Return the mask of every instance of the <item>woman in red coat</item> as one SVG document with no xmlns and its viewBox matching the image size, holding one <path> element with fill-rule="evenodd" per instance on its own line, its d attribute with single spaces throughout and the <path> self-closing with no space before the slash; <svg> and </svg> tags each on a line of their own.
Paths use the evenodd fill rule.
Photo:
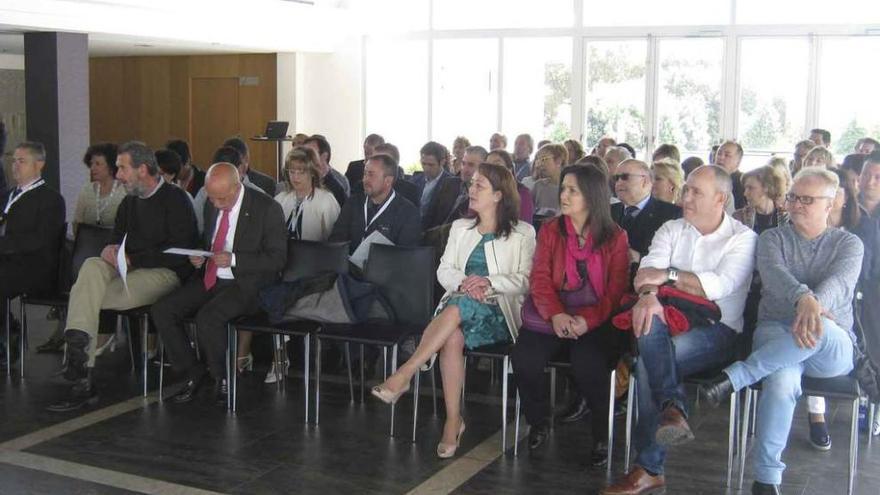
<svg viewBox="0 0 880 495">
<path fill-rule="evenodd" d="M 524 324 L 511 357 L 527 421 L 530 425 L 529 448 L 534 449 L 541 445 L 549 434 L 550 406 L 544 378 L 544 369 L 548 361 L 568 350 L 575 383 L 591 409 L 594 446 L 589 463 L 600 467 L 606 463 L 608 429 L 607 425 L 610 372 L 619 357 L 622 334 L 611 327 L 610 321 L 629 285 L 628 235 L 612 221 L 610 213 L 610 192 L 605 172 L 592 165 L 573 165 L 563 169 L 560 190 L 561 215 L 546 222 L 539 234 L 530 278 L 531 306 L 527 299 L 523 312 Z"/>
</svg>

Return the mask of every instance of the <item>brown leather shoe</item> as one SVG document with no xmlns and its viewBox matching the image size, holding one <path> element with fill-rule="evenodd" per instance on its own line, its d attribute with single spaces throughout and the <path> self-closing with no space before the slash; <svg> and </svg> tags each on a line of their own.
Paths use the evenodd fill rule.
<svg viewBox="0 0 880 495">
<path fill-rule="evenodd" d="M 641 467 L 636 466 L 633 470 L 613 484 L 601 491 L 599 495 L 661 495 L 666 493 L 665 484 L 665 478 L 662 474 L 657 476 L 652 476 Z"/>
<path fill-rule="evenodd" d="M 668 446 L 674 446 L 684 444 L 694 439 L 694 435 L 682 413 L 676 406 L 669 405 L 662 412 L 655 435 L 655 440 L 659 445 Z"/>
</svg>

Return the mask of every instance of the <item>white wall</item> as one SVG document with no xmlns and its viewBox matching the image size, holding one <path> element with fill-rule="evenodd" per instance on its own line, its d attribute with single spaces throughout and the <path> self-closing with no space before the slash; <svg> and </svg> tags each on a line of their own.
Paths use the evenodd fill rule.
<svg viewBox="0 0 880 495">
<path fill-rule="evenodd" d="M 24 55 L 8 54 L 0 54 L 0 69 L 24 70 Z"/>
<path fill-rule="evenodd" d="M 331 166 L 344 172 L 349 162 L 362 158 L 362 143 L 363 139 L 362 122 L 362 46 L 360 37 L 349 37 L 331 54 L 297 53 L 296 67 L 295 126 L 290 133 L 322 134 L 327 137 L 332 149 Z"/>
</svg>

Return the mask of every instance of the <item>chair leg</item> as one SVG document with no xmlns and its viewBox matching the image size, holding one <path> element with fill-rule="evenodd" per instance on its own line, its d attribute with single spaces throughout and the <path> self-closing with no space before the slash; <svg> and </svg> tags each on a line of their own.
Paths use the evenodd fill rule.
<svg viewBox="0 0 880 495">
<path fill-rule="evenodd" d="M 468 358 L 469 357 L 465 356 L 463 367 L 464 368 L 460 404 L 461 402 L 461 409 L 464 410 L 466 402 L 465 400 L 466 394 L 466 386 L 467 368 Z"/>
<path fill-rule="evenodd" d="M 320 397 L 320 387 L 321 371 L 322 359 L 321 340 L 319 336 L 315 333 L 315 348 L 316 356 L 315 361 L 316 365 L 315 376 L 315 425 L 319 425 Z"/>
<path fill-rule="evenodd" d="M 127 337 L 130 356 L 131 368 L 131 372 L 132 376 L 136 376 L 136 361 L 134 349 L 134 340 L 135 334 L 131 330 L 130 325 L 128 325 L 128 320 L 123 318 L 122 316 L 117 316 L 116 325 L 117 333 L 121 327 L 123 331 L 127 331 L 128 339 Z M 65 355 L 65 363 L 66 361 L 66 353 Z"/>
<path fill-rule="evenodd" d="M 272 334 L 273 342 L 273 364 L 272 371 L 275 376 L 276 382 L 276 388 L 279 390 L 283 390 L 284 386 L 282 380 L 284 366 L 282 361 L 283 345 L 282 335 L 277 334 Z"/>
<path fill-rule="evenodd" d="M 231 379 L 227 381 L 228 390 L 227 391 L 227 396 L 231 398 L 232 410 L 233 414 L 237 412 L 237 402 L 238 370 L 238 330 L 233 326 L 229 331 L 231 335 L 232 345 L 230 350 L 231 360 Z"/>
<path fill-rule="evenodd" d="M 149 359 L 148 346 L 148 319 L 147 315 L 144 315 L 141 320 L 142 346 L 142 368 L 143 390 L 143 395 L 145 398 L 148 394 L 148 363 Z"/>
<path fill-rule="evenodd" d="M 610 372 L 610 383 L 608 421 L 607 455 L 607 472 L 610 476 L 612 466 L 613 439 L 615 399 L 616 399 L 615 389 L 616 383 L 616 368 Z"/>
<path fill-rule="evenodd" d="M 847 495 L 852 495 L 854 487 L 854 479 L 857 463 L 858 433 L 858 421 L 859 399 L 857 398 L 852 401 L 851 429 L 850 436 L 848 483 Z"/>
<path fill-rule="evenodd" d="M 360 358 L 360 364 L 359 368 L 360 378 L 360 402 L 363 404 L 365 400 L 365 373 L 364 348 L 364 344 L 359 344 Z"/>
<path fill-rule="evenodd" d="M 630 373 L 629 380 L 629 385 L 627 395 L 627 406 L 625 440 L 625 464 L 624 471 L 629 472 L 631 456 L 632 441 L 633 414 L 637 406 L 635 399 L 635 391 L 636 379 L 635 374 Z"/>
<path fill-rule="evenodd" d="M 728 444 L 727 469 L 726 487 L 731 487 L 732 477 L 734 462 L 734 457 L 736 453 L 735 449 L 737 428 L 737 412 L 739 393 L 737 392 L 730 393 Z"/>
<path fill-rule="evenodd" d="M 751 415 L 750 427 L 749 432 L 749 436 L 754 437 L 756 433 L 757 415 L 757 411 L 759 395 L 759 390 L 751 390 L 750 395 L 752 396 L 751 398 L 752 408 L 750 413 Z"/>
<path fill-rule="evenodd" d="M 157 336 L 157 350 L 159 357 L 160 361 L 159 372 L 158 395 L 158 400 L 160 403 L 163 402 L 163 390 L 164 368 L 164 346 L 162 342 L 160 337 Z"/>
<path fill-rule="evenodd" d="M 309 406 L 310 400 L 309 391 L 310 381 L 309 377 L 310 365 L 310 351 L 311 335 L 307 334 L 303 336 L 303 345 L 304 349 L 303 358 L 304 394 L 304 409 L 305 423 L 308 424 L 309 420 Z"/>
<path fill-rule="evenodd" d="M 227 384 L 231 384 L 232 380 L 231 379 L 232 375 L 231 371 L 235 365 L 232 362 L 232 355 L 231 351 L 232 347 L 232 333 L 236 331 L 231 325 L 227 325 L 227 338 L 226 361 L 226 376 Z M 231 400 L 232 396 L 227 390 L 227 411 L 231 411 L 232 407 Z"/>
<path fill-rule="evenodd" d="M 519 390 L 517 389 L 516 393 L 515 408 L 515 412 L 516 416 L 515 421 L 515 426 L 514 449 L 514 457 L 518 457 L 518 445 L 520 425 L 520 406 L 521 408 Z"/>
<path fill-rule="evenodd" d="M 738 450 L 738 472 L 737 489 L 741 489 L 743 484 L 746 457 L 747 453 L 747 445 L 749 436 L 749 432 L 754 426 L 751 414 L 752 407 L 752 402 L 756 392 L 749 388 L 744 389 L 744 403 L 741 412 L 741 417 L 740 436 Z"/>
<path fill-rule="evenodd" d="M 20 349 L 19 348 L 20 361 L 19 365 L 20 369 L 20 380 L 23 380 L 25 375 L 25 367 L 27 344 L 27 324 L 26 305 L 23 298 L 20 296 L 19 301 L 20 312 L 21 332 L 19 341 Z M 9 360 L 9 354 L 6 359 Z"/>
<path fill-rule="evenodd" d="M 413 417 L 412 438 L 412 442 L 415 443 L 416 441 L 417 419 L 418 417 L 418 409 L 420 386 L 420 377 L 421 373 L 420 370 L 417 370 L 413 377 L 414 382 L 413 391 Z"/>
<path fill-rule="evenodd" d="M 397 364 L 398 348 L 397 344 L 392 346 L 392 359 L 391 366 L 392 374 L 396 372 L 397 368 Z M 392 402 L 391 407 L 390 434 L 390 437 L 394 438 L 394 424 L 396 404 Z"/>
<path fill-rule="evenodd" d="M 350 350 L 350 346 L 349 342 L 345 342 L 345 356 L 347 368 L 347 372 L 350 394 L 350 402 L 353 403 L 355 402 L 354 390 L 353 385 L 352 364 Z"/>
<path fill-rule="evenodd" d="M 555 427 L 556 396 L 556 379 L 557 377 L 556 368 L 550 367 L 550 405 L 551 409 L 550 416 L 550 428 L 552 431 Z"/>
<path fill-rule="evenodd" d="M 10 332 L 11 324 L 11 311 L 10 313 L 11 298 L 6 298 L 6 311 L 4 315 L 5 323 L 6 342 L 7 354 L 7 365 L 6 369 L 7 373 L 7 377 L 11 377 L 12 348 L 11 347 L 11 330 Z"/>
<path fill-rule="evenodd" d="M 508 389 L 508 378 L 509 356 L 505 355 L 503 359 L 502 390 L 502 455 L 506 452 L 507 438 L 507 411 Z M 494 369 L 495 365 L 494 360 L 492 362 L 492 368 Z"/>
<path fill-rule="evenodd" d="M 869 405 L 868 411 L 869 411 L 867 423 L 868 427 L 867 430 L 868 442 L 869 447 L 872 443 L 873 431 L 873 424 L 875 416 L 875 403 L 871 402 Z"/>
</svg>

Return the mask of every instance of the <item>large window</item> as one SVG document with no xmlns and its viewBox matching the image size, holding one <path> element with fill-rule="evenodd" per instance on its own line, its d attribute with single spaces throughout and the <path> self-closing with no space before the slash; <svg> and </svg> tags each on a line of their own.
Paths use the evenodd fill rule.
<svg viewBox="0 0 880 495">
<path fill-rule="evenodd" d="M 584 0 L 583 22 L 585 26 L 651 26 L 725 24 L 729 22 L 730 15 L 729 0 L 673 0 L 653 1 L 637 0 L 596 1 Z"/>
<path fill-rule="evenodd" d="M 638 150 L 643 150 L 645 146 L 645 100 L 647 40 L 623 40 L 621 41 L 589 41 L 586 46 L 584 76 L 586 87 L 584 136 L 582 140 L 587 150 L 595 146 L 600 138 L 607 135 L 615 138 L 619 142 L 626 142 Z"/>
<path fill-rule="evenodd" d="M 434 0 L 433 5 L 434 12 L 433 21 L 435 29 L 539 28 L 552 27 L 569 27 L 573 25 L 573 0 L 544 0 L 539 3 L 531 0 Z"/>
<path fill-rule="evenodd" d="M 439 40 L 434 43 L 433 92 L 433 122 L 432 133 L 434 140 L 442 143 L 450 149 L 456 136 L 462 135 L 468 138 L 472 144 L 481 144 L 488 147 L 489 138 L 497 129 L 498 87 L 498 39 L 458 39 L 454 40 Z"/>
<path fill-rule="evenodd" d="M 664 143 L 676 144 L 685 155 L 698 155 L 706 158 L 711 145 L 719 141 L 721 134 L 721 108 L 722 66 L 724 43 L 720 38 L 703 39 L 672 39 L 659 41 L 657 101 L 657 131 L 654 146 Z"/>
<path fill-rule="evenodd" d="M 832 149 L 840 161 L 845 155 L 853 152 L 853 148 L 858 139 L 867 136 L 880 138 L 880 100 L 876 96 L 877 81 L 880 80 L 880 67 L 875 63 L 866 61 L 880 50 L 880 38 L 872 37 L 860 37 L 856 38 L 830 38 L 823 40 L 819 69 L 819 113 L 816 126 L 829 130 L 832 135 Z"/>
<path fill-rule="evenodd" d="M 825 0 L 736 0 L 737 18 L 737 24 L 848 24 L 857 22 L 874 23 L 880 21 L 880 2 L 873 0 L 836 0 L 832 3 Z"/>
<path fill-rule="evenodd" d="M 570 38 L 554 38 L 550 39 L 504 39 L 502 128 L 511 140 L 516 134 L 529 133 L 535 140 L 548 139 L 558 142 L 571 137 L 571 50 L 572 42 Z"/>
<path fill-rule="evenodd" d="M 366 133 L 377 133 L 398 147 L 401 155 L 401 165 L 406 167 L 418 161 L 420 148 L 427 140 L 427 122 L 428 100 L 426 78 L 428 73 L 427 60 L 427 41 L 411 41 L 407 42 L 378 40 L 372 40 L 366 45 L 367 53 L 366 76 L 366 104 L 365 127 Z"/>
</svg>

